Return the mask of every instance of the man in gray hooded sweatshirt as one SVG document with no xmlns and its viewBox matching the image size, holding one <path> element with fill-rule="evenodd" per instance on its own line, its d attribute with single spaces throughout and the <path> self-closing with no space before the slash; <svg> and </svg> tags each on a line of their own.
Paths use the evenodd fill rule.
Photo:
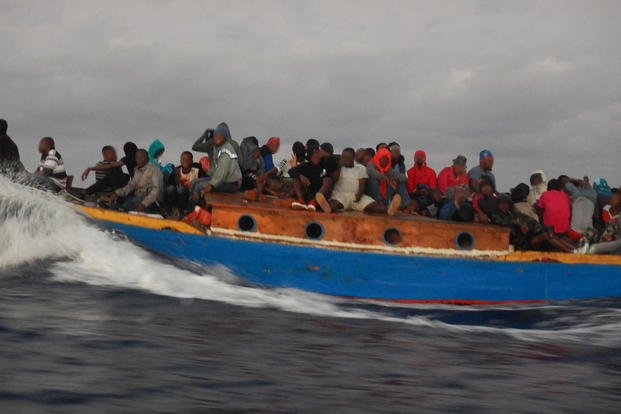
<svg viewBox="0 0 621 414">
<path fill-rule="evenodd" d="M 201 190 L 206 195 L 211 192 L 234 192 L 239 190 L 242 178 L 238 154 L 233 144 L 230 132 L 227 124 L 222 121 L 215 130 L 213 136 L 214 147 L 211 162 L 211 168 L 209 172 L 209 177 L 199 180 L 195 180 L 196 184 L 192 186 L 192 200 L 196 202 L 200 197 Z"/>
</svg>

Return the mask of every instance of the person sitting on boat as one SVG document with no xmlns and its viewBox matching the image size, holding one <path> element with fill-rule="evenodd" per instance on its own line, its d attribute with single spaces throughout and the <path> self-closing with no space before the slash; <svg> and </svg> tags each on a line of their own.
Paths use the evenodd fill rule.
<svg viewBox="0 0 621 414">
<path fill-rule="evenodd" d="M 211 160 L 211 168 L 208 177 L 196 180 L 193 187 L 192 204 L 198 202 L 202 195 L 207 202 L 207 195 L 212 192 L 217 192 L 234 193 L 240 189 L 242 180 L 242 174 L 238 157 L 238 153 L 233 145 L 229 129 L 226 123 L 223 122 L 218 125 L 214 132 L 213 139 L 214 144 L 213 151 L 215 155 Z"/>
<path fill-rule="evenodd" d="M 311 155 L 311 154 L 315 149 L 319 149 L 320 148 L 320 144 L 318 140 L 313 138 L 309 139 L 308 139 L 305 145 L 306 161 L 310 161 Z"/>
<path fill-rule="evenodd" d="M 425 151 L 421 150 L 417 150 L 414 155 L 414 166 L 407 171 L 407 189 L 409 194 L 413 195 L 417 190 L 419 184 L 425 185 L 429 189 L 437 188 L 437 176 L 435 171 L 427 165 L 427 157 Z"/>
<path fill-rule="evenodd" d="M 172 209 L 172 215 L 178 217 L 186 213 L 188 205 L 191 184 L 199 178 L 205 176 L 199 164 L 194 164 L 193 155 L 190 151 L 184 151 L 180 157 L 180 165 L 175 168 L 170 181 L 166 188 L 165 198 L 166 204 L 168 210 Z"/>
<path fill-rule="evenodd" d="M 479 188 L 482 179 L 485 177 L 491 182 L 495 193 L 496 191 L 496 184 L 495 177 L 492 171 L 494 163 L 494 157 L 490 150 L 485 149 L 480 152 L 480 161 L 479 165 L 473 168 L 468 171 L 468 175 L 470 182 L 470 188 L 474 191 Z"/>
<path fill-rule="evenodd" d="M 6 120 L 0 118 L 0 173 L 7 174 L 13 174 L 25 171 L 24 167 L 20 160 L 19 151 L 17 146 L 13 140 L 7 135 L 8 124 Z"/>
<path fill-rule="evenodd" d="M 412 200 L 408 192 L 407 186 L 408 182 L 407 171 L 405 164 L 405 159 L 402 155 L 400 145 L 396 142 L 391 142 L 388 146 L 388 148 L 391 153 L 391 159 L 392 169 L 391 173 L 397 180 L 397 187 L 396 189 L 401 198 L 401 204 L 400 209 L 406 209 L 407 206 L 409 211 L 414 210 L 414 205 L 410 206 Z"/>
<path fill-rule="evenodd" d="M 260 147 L 260 153 L 263 160 L 265 173 L 266 171 L 271 175 L 279 173 L 279 169 L 274 163 L 273 156 L 279 152 L 280 146 L 281 141 L 279 137 L 272 137 L 267 140 L 266 144 Z"/>
<path fill-rule="evenodd" d="M 452 166 L 445 167 L 438 175 L 438 187 L 444 195 L 449 188 L 453 188 L 459 185 L 469 185 L 469 180 L 466 171 L 467 158 L 462 155 L 458 155 L 453 161 Z"/>
<path fill-rule="evenodd" d="M 535 206 L 539 200 L 542 194 L 547 191 L 547 179 L 545 174 L 543 170 L 536 170 L 531 173 L 530 178 L 531 189 L 529 194 L 528 201 L 531 205 L 531 206 Z"/>
<path fill-rule="evenodd" d="M 534 208 L 528 201 L 530 193 L 529 186 L 524 183 L 519 183 L 516 187 L 512 189 L 510 193 L 511 201 L 513 202 L 514 210 L 518 213 L 522 214 L 534 220 L 538 223 L 540 222 L 539 216 L 537 214 Z"/>
<path fill-rule="evenodd" d="M 321 191 L 317 193 L 316 199 L 324 212 L 328 213 L 341 210 L 352 211 L 358 211 L 373 214 L 383 214 L 394 215 L 399 209 L 401 200 L 398 194 L 394 196 L 389 206 L 378 203 L 366 194 L 365 195 L 366 183 L 368 177 L 367 172 L 365 167 L 355 162 L 355 151 L 351 148 L 347 148 L 343 150 L 340 158 L 338 170 L 338 176 L 330 199 L 328 200 Z"/>
<path fill-rule="evenodd" d="M 539 224 L 539 222 L 528 216 L 515 211 L 511 198 L 503 193 L 495 199 L 496 207 L 494 211 L 491 215 L 491 222 L 496 225 L 510 229 L 510 243 L 518 250 L 539 250 L 546 246 L 564 252 L 572 252 L 574 247 L 568 240 L 559 238 L 549 229 Z"/>
<path fill-rule="evenodd" d="M 564 176 L 561 181 L 564 189 L 570 196 L 571 204 L 571 215 L 568 233 L 569 238 L 574 241 L 579 241 L 584 237 L 590 240 L 595 234 L 593 218 L 597 202 L 597 192 L 590 186 L 588 177 L 584 176 L 583 181 Z"/>
<path fill-rule="evenodd" d="M 323 182 L 323 178 L 322 174 L 324 170 L 323 160 L 328 154 L 319 148 L 311 147 L 307 153 L 307 157 L 310 156 L 310 161 L 305 162 L 290 170 L 289 173 L 293 180 L 293 186 L 296 198 L 291 207 L 297 210 L 305 210 L 313 212 L 317 210 L 317 204 L 315 198 L 317 193 L 321 188 Z"/>
<path fill-rule="evenodd" d="M 266 172 L 264 159 L 261 152 L 257 138 L 253 136 L 242 139 L 240 147 L 241 158 L 240 163 L 242 175 L 242 182 L 241 189 L 245 191 L 246 197 L 250 200 L 256 201 L 258 197 L 262 194 L 267 181 L 268 175 Z"/>
<path fill-rule="evenodd" d="M 375 150 L 371 148 L 360 148 L 356 153 L 356 162 L 357 162 L 365 167 L 367 167 L 373 158 L 375 154 Z"/>
<path fill-rule="evenodd" d="M 215 129 L 206 129 L 204 133 L 199 137 L 192 147 L 192 150 L 197 152 L 206 153 L 210 160 L 213 160 L 215 155 L 214 150 L 215 145 L 214 142 L 214 137 Z M 237 141 L 233 140 L 229 131 L 228 135 L 227 140 L 233 147 L 239 159 L 241 154 L 240 147 Z M 217 126 L 224 132 L 224 129 L 229 130 L 228 125 L 224 122 L 223 122 Z"/>
<path fill-rule="evenodd" d="M 560 181 L 556 179 L 549 180 L 547 187 L 548 189 L 541 197 L 537 204 L 538 211 L 543 218 L 542 223 L 546 226 L 553 227 L 555 233 L 559 235 L 566 235 L 569 227 L 571 212 L 570 198 L 567 193 L 563 192 Z"/>
<path fill-rule="evenodd" d="M 144 149 L 139 149 L 136 153 L 136 168 L 133 176 L 125 187 L 115 190 L 111 195 L 99 197 L 101 201 L 107 202 L 112 204 L 114 208 L 126 211 L 152 212 L 159 210 L 158 203 L 163 202 L 163 185 L 164 183 L 162 171 L 155 165 L 149 161 L 149 153 Z"/>
<path fill-rule="evenodd" d="M 404 204 L 403 197 L 398 190 L 399 188 L 399 174 L 397 170 L 393 169 L 392 164 L 392 153 L 386 148 L 380 148 L 376 153 L 373 159 L 367 166 L 367 173 L 368 177 L 366 189 L 366 193 L 377 202 L 386 206 L 390 204 L 394 196 L 398 193 L 401 203 L 400 207 Z M 409 204 L 409 195 L 407 201 Z"/>
<path fill-rule="evenodd" d="M 118 161 L 116 149 L 113 146 L 107 145 L 102 148 L 102 160 L 92 167 L 87 167 L 83 172 L 81 177 L 83 181 L 88 177 L 90 171 L 95 171 L 95 176 L 96 182 L 86 189 L 80 190 L 80 195 L 88 195 L 103 192 L 108 192 L 113 191 L 124 186 L 128 183 L 130 176 L 123 173 L 122 167 L 123 163 Z"/>
<path fill-rule="evenodd" d="M 475 212 L 471 202 L 469 200 L 470 191 L 467 185 L 462 184 L 455 187 L 450 187 L 444 195 L 446 201 L 443 205 L 438 214 L 438 218 L 442 220 L 447 220 L 459 222 L 472 222 L 475 216 Z"/>
<path fill-rule="evenodd" d="M 377 144 L 375 150 L 376 152 L 380 150 L 381 149 L 389 149 L 388 146 L 388 144 L 384 142 L 381 142 Z"/>
<path fill-rule="evenodd" d="M 334 148 L 332 144 L 328 142 L 325 142 L 320 145 L 320 149 L 326 154 L 322 161 L 323 169 L 322 184 L 318 192 L 322 194 L 326 199 L 330 198 L 335 183 L 338 179 L 340 166 L 340 155 L 334 155 Z"/>
<path fill-rule="evenodd" d="M 41 155 L 39 165 L 34 174 L 37 179 L 38 183 L 50 190 L 54 191 L 58 191 L 66 188 L 67 175 L 61 154 L 56 150 L 54 138 L 49 137 L 43 137 L 39 143 L 39 152 Z"/>
<path fill-rule="evenodd" d="M 478 223 L 489 223 L 491 214 L 496 208 L 496 196 L 492 182 L 486 175 L 480 181 L 479 187 L 472 199 L 472 204 L 476 214 L 475 218 Z"/>
<path fill-rule="evenodd" d="M 574 251 L 575 253 L 588 254 L 621 254 L 621 228 L 620 224 L 621 206 L 621 189 L 611 189 L 609 203 L 603 208 L 602 215 L 602 220 L 605 225 L 604 229 L 599 239 L 599 243 L 593 244 L 586 243 L 582 246 Z"/>
<path fill-rule="evenodd" d="M 165 151 L 165 147 L 159 139 L 155 139 L 150 145 L 148 150 L 149 156 L 149 161 L 157 167 L 158 167 L 163 174 L 165 181 L 172 175 L 174 169 L 174 165 L 170 163 L 163 165 L 161 161 L 161 158 Z"/>
<path fill-rule="evenodd" d="M 281 173 L 281 177 L 286 180 L 290 180 L 289 170 L 304 162 L 306 154 L 306 149 L 303 143 L 297 140 L 292 146 L 292 151 L 291 155 L 289 159 L 282 159 L 278 167 Z"/>
</svg>

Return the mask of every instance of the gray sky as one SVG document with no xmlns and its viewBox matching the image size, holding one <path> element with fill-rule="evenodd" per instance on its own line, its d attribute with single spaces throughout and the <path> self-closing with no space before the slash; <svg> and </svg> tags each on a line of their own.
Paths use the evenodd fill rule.
<svg viewBox="0 0 621 414">
<path fill-rule="evenodd" d="M 398 140 L 404 149 L 409 163 L 414 149 L 425 148 L 431 166 L 438 171 L 460 152 L 467 156 L 471 167 L 478 163 L 478 151 L 485 147 L 496 153 L 496 175 L 503 190 L 528 179 L 530 171 L 543 167 L 550 177 L 565 171 L 571 175 L 607 176 L 612 185 L 621 185 L 619 162 L 621 127 L 621 6 L 618 1 L 463 1 L 453 2 L 273 1 L 223 2 L 145 1 L 0 1 L 0 115 L 9 121 L 9 133 L 18 144 L 25 163 L 31 168 L 36 164 L 36 142 L 41 136 L 53 135 L 71 173 L 78 175 L 83 167 L 98 161 L 102 144 L 121 146 L 128 138 L 145 147 L 156 137 L 168 144 L 164 160 L 177 162 L 180 151 L 189 147 L 204 129 L 226 120 L 235 138 L 256 135 L 261 141 L 273 135 L 282 137 L 284 145 L 280 155 L 287 156 L 291 142 L 313 137 L 333 142 L 336 148 L 370 146 L 380 141 Z"/>
</svg>

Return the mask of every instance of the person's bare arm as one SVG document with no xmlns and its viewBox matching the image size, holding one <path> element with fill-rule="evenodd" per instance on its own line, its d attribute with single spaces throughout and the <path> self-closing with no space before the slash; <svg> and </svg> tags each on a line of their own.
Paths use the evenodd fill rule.
<svg viewBox="0 0 621 414">
<path fill-rule="evenodd" d="M 124 166 L 126 164 L 122 161 L 118 161 L 110 163 L 92 166 L 85 169 L 82 174 L 82 180 L 85 180 L 88 176 L 91 171 L 106 171 L 113 168 L 116 168 Z"/>
</svg>

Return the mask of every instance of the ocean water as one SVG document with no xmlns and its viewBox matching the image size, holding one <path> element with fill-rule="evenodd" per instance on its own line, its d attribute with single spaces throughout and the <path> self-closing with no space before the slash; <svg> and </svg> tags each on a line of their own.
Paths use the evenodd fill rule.
<svg viewBox="0 0 621 414">
<path fill-rule="evenodd" d="M 0 180 L 0 413 L 227 412 L 331 412 L 602 413 L 621 413 L 621 300 L 615 299 L 497 307 L 465 307 L 438 305 L 405 306 L 347 301 L 288 289 L 262 289 L 245 284 L 222 267 L 205 267 L 158 257 L 90 222 L 54 196 Z"/>
</svg>

